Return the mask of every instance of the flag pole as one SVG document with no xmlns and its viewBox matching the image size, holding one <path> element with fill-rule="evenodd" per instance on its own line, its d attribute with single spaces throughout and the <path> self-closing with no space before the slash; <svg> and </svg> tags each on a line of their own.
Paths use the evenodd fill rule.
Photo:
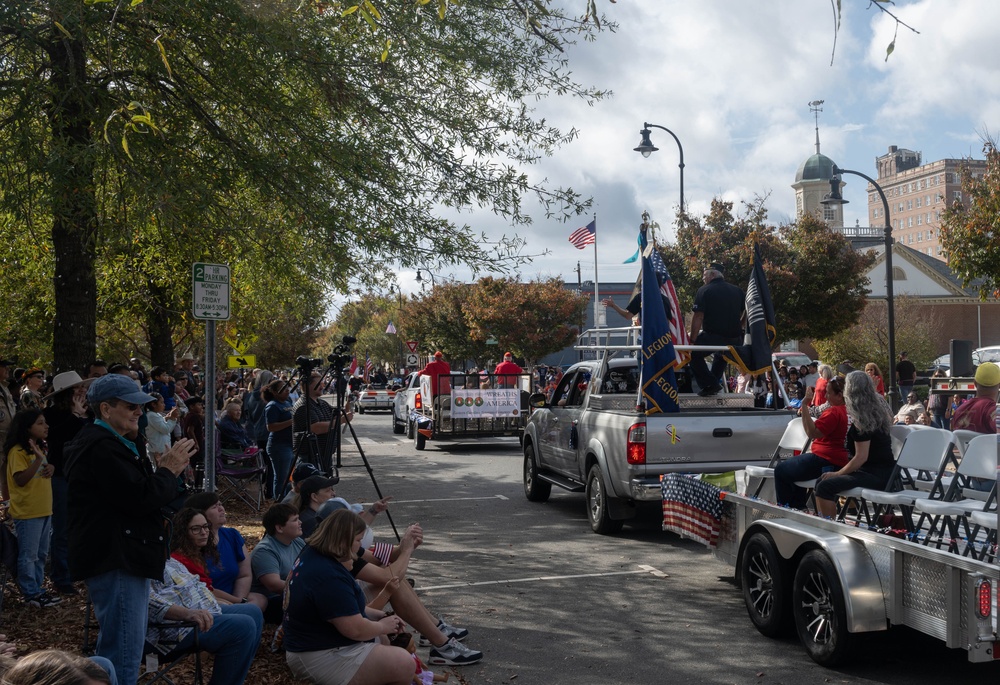
<svg viewBox="0 0 1000 685">
<path fill-rule="evenodd" d="M 594 305 L 594 328 L 600 328 L 599 319 L 599 309 L 600 305 L 599 288 L 598 268 L 597 245 L 596 214 L 595 212 L 594 219 L 595 230 L 594 241 L 594 254 L 595 268 L 594 291 L 595 298 Z"/>
</svg>

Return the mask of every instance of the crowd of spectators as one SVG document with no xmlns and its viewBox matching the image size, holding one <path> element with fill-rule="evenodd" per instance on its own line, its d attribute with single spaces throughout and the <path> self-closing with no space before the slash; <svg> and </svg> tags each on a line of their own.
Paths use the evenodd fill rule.
<svg viewBox="0 0 1000 685">
<path fill-rule="evenodd" d="M 20 675 L 46 669 L 91 682 L 136 683 L 144 650 L 170 657 L 193 646 L 197 628 L 199 648 L 215 655 L 211 684 L 243 683 L 269 623 L 273 627 L 272 650 L 285 651 L 292 674 L 319 683 L 348 683 L 358 673 L 371 683 L 411 683 L 415 659 L 386 639 L 410 626 L 430 648 L 429 664 L 460 665 L 478 662 L 483 654 L 460 643 L 469 633 L 430 613 L 406 580 L 407 567 L 425 535 L 418 523 L 409 527 L 398 545 L 376 541 L 368 524 L 389 507 L 390 497 L 365 506 L 336 497 L 332 475 L 311 453 L 290 478 L 297 445 L 311 439 L 322 454 L 336 413 L 319 397 L 330 388 L 316 372 L 301 382 L 301 398 L 290 375 L 257 370 L 242 376 L 223 374 L 213 381 L 204 378 L 188 354 L 171 370 L 158 365 L 148 371 L 137 357 L 124 364 L 94 361 L 82 375 L 72 370 L 47 379 L 42 369 L 33 367 L 11 376 L 12 361 L 0 358 L 0 443 L 3 447 L 3 495 L 18 538 L 17 582 L 25 604 L 40 612 L 61 603 L 63 596 L 79 594 L 83 582 L 100 626 L 94 661 L 52 650 L 11 662 L 4 638 L 0 637 L 0 672 L 7 670 L 4 682 L 35 682 Z M 260 452 L 271 469 L 262 483 L 273 502 L 262 515 L 263 539 L 251 550 L 238 530 L 226 526 L 226 511 L 215 492 L 201 492 L 197 469 L 219 449 Z M 207 421 L 216 422 L 219 445 L 207 450 L 203 433 Z M 353 418 L 349 408 L 338 414 L 343 424 Z M 295 579 L 295 601 L 285 591 Z M 281 502 L 291 480 L 290 504 Z"/>
</svg>

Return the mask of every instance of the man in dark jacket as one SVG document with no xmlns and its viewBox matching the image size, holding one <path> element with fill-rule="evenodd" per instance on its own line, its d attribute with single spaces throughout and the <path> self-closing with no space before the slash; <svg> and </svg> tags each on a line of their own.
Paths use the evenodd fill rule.
<svg viewBox="0 0 1000 685">
<path fill-rule="evenodd" d="M 74 580 L 85 580 L 100 628 L 96 654 L 111 660 L 121 683 L 136 683 L 146 631 L 151 579 L 162 579 L 169 548 L 169 536 L 160 509 L 178 496 L 178 480 L 196 449 L 195 441 L 184 438 L 164 454 L 155 468 L 146 454 L 144 442 L 138 438 L 138 421 L 143 405 L 152 400 L 129 377 L 111 373 L 92 382 L 86 397 L 96 417 L 95 423 L 84 427 L 64 449 L 65 469 L 68 477 L 69 563 Z"/>
<path fill-rule="evenodd" d="M 710 346 L 731 346 L 743 344 L 743 331 L 744 293 L 738 286 L 725 282 L 722 264 L 712 263 L 703 272 L 703 286 L 696 292 L 689 338 L 697 345 Z M 710 371 L 704 359 L 709 353 L 701 351 L 692 351 L 689 366 L 701 387 L 700 396 L 716 395 L 722 388 L 722 377 L 727 363 L 721 353 L 716 351 Z"/>
</svg>

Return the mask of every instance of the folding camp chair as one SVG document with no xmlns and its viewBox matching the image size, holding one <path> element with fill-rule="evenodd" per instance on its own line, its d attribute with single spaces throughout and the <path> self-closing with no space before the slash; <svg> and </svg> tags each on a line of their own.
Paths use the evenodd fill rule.
<svg viewBox="0 0 1000 685">
<path fill-rule="evenodd" d="M 174 628 L 192 628 L 194 632 L 194 642 L 192 646 L 179 650 L 175 649 L 182 642 L 180 638 L 164 638 L 161 631 L 160 644 L 170 647 L 174 650 L 163 654 L 147 642 L 144 646 L 144 655 L 145 671 L 139 678 L 137 685 L 152 685 L 157 682 L 166 685 L 175 685 L 170 676 L 170 672 L 188 657 L 194 655 L 194 685 L 202 685 L 203 681 L 200 641 L 200 633 L 197 623 L 190 621 L 166 621 L 158 623 L 150 623 L 152 627 L 168 630 Z"/>
<path fill-rule="evenodd" d="M 260 511 L 264 498 L 264 487 L 263 480 L 266 469 L 262 461 L 262 453 L 254 448 L 253 453 L 249 450 L 240 453 L 239 463 L 235 463 L 225 457 L 224 451 L 218 450 L 216 457 L 216 484 L 220 500 L 236 497 L 256 511 Z"/>
</svg>

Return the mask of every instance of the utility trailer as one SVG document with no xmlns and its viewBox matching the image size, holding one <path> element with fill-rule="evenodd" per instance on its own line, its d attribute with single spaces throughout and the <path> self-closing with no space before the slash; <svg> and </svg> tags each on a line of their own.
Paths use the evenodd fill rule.
<svg viewBox="0 0 1000 685">
<path fill-rule="evenodd" d="M 1000 661 L 1000 639 L 997 616 L 1000 611 L 1000 569 L 994 544 L 991 559 L 979 560 L 851 524 L 818 517 L 741 494 L 723 493 L 722 517 L 715 556 L 735 567 L 751 621 L 762 635 L 775 637 L 795 631 L 810 657 L 818 663 L 830 667 L 850 658 L 852 642 L 861 634 L 903 625 L 943 641 L 949 647 L 967 650 L 970 663 Z"/>
</svg>

